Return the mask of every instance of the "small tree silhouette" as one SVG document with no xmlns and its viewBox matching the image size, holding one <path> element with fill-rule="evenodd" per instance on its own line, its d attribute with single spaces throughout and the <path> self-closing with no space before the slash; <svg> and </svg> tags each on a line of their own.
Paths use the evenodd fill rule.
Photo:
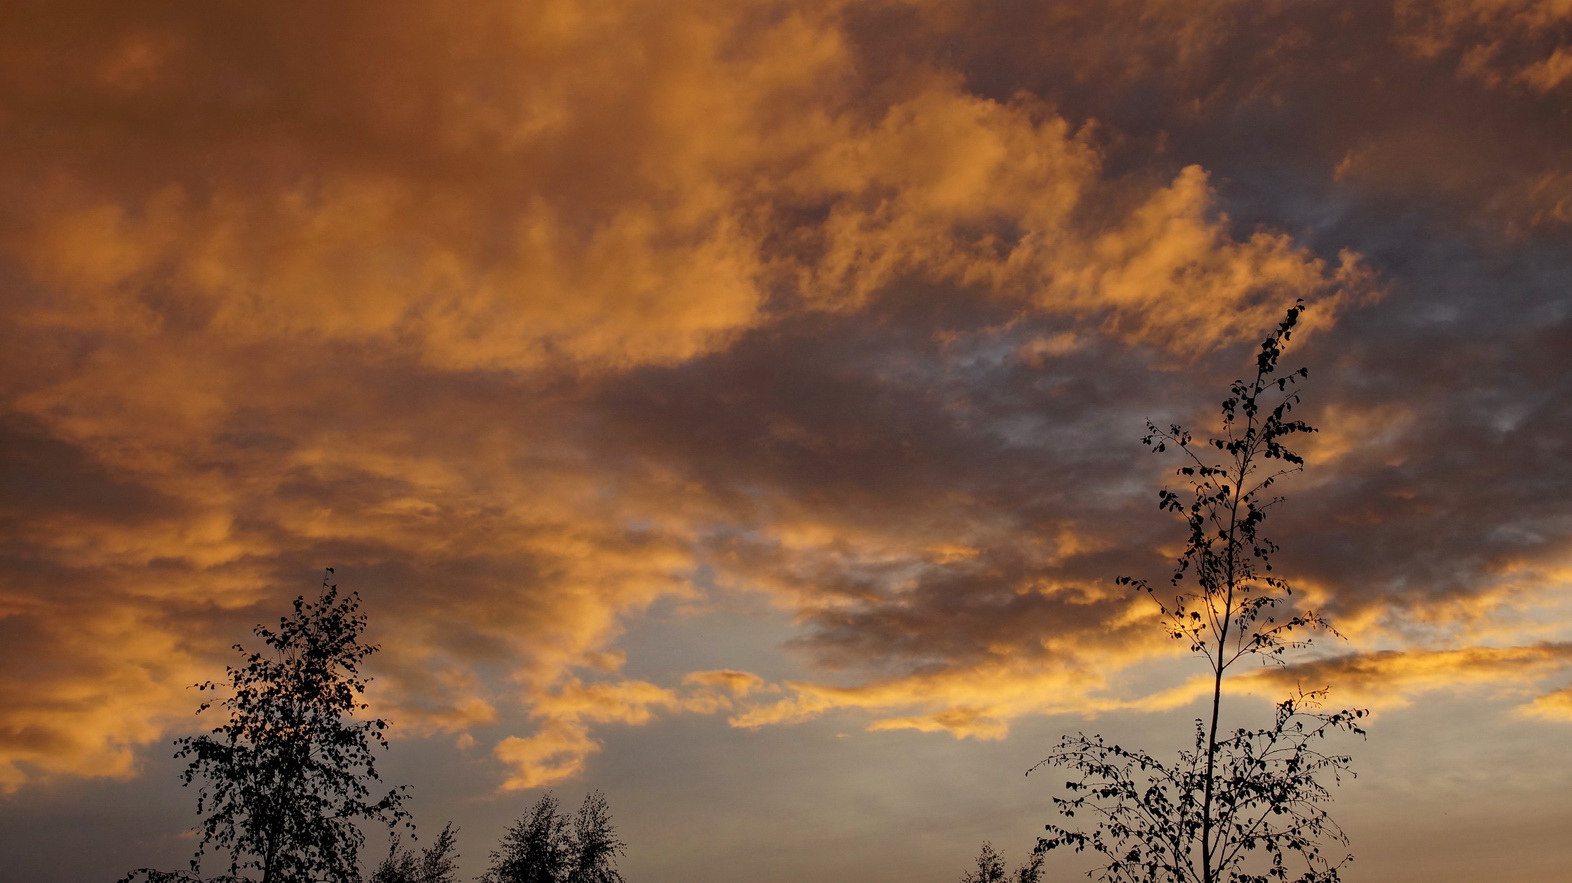
<svg viewBox="0 0 1572 883">
<path fill-rule="evenodd" d="M 1041 852 L 1035 852 L 1029 861 L 1016 869 L 1014 874 L 1007 873 L 1002 855 L 996 851 L 990 842 L 985 841 L 977 858 L 977 869 L 973 872 L 969 872 L 962 877 L 959 883 L 1039 883 L 1042 874 L 1043 856 Z"/>
<path fill-rule="evenodd" d="M 622 883 L 622 878 L 615 868 L 616 858 L 625 852 L 625 844 L 617 839 L 610 818 L 609 806 L 603 794 L 595 792 L 587 796 L 575 815 L 572 832 L 572 862 L 567 879 L 568 883 Z"/>
<path fill-rule="evenodd" d="M 370 883 L 457 883 L 457 870 L 455 844 L 455 834 L 451 822 L 444 827 L 434 843 L 417 853 L 413 850 L 403 849 L 395 842 L 389 856 L 381 864 L 371 878 Z"/>
<path fill-rule="evenodd" d="M 1177 470 L 1191 486 L 1188 500 L 1166 487 L 1160 491 L 1160 508 L 1180 516 L 1190 536 L 1169 581 L 1173 587 L 1194 586 L 1169 600 L 1144 580 L 1121 576 L 1116 582 L 1144 591 L 1156 602 L 1168 632 L 1210 663 L 1211 675 L 1210 718 L 1196 720 L 1195 746 L 1169 765 L 1142 751 L 1109 744 L 1099 736 L 1066 737 L 1033 771 L 1045 765 L 1075 769 L 1083 778 L 1065 784 L 1074 797 L 1053 799 L 1066 819 L 1084 813 L 1095 820 L 1090 832 L 1049 824 L 1036 849 L 1040 854 L 1065 846 L 1098 852 L 1107 862 L 1088 874 L 1102 880 L 1150 883 L 1266 883 L 1271 879 L 1301 883 L 1336 883 L 1346 855 L 1335 860 L 1320 851 L 1326 837 L 1346 846 L 1347 839 L 1322 807 L 1331 798 L 1320 777 L 1339 781 L 1352 759 L 1318 750 L 1322 737 L 1338 729 L 1358 734 L 1365 709 L 1317 712 L 1327 690 L 1303 691 L 1279 704 L 1271 727 L 1219 734 L 1224 674 L 1246 656 L 1282 664 L 1285 650 L 1309 645 L 1308 628 L 1338 634 L 1312 610 L 1292 613 L 1279 621 L 1276 611 L 1293 592 L 1288 582 L 1272 573 L 1270 558 L 1278 547 L 1258 533 L 1261 523 L 1281 498 L 1265 494 L 1281 476 L 1302 470 L 1305 461 L 1283 443 L 1290 437 L 1316 429 L 1290 415 L 1300 399 L 1297 383 L 1309 375 L 1304 368 L 1279 376 L 1277 362 L 1305 306 L 1299 301 L 1261 345 L 1253 381 L 1235 381 L 1222 405 L 1220 434 L 1199 445 L 1177 424 L 1164 431 L 1149 422 L 1144 442 L 1157 454 L 1176 446 L 1189 460 Z M 1300 859 L 1291 871 L 1285 859 L 1294 854 Z"/>
<path fill-rule="evenodd" d="M 490 854 L 491 866 L 481 879 L 485 883 L 623 883 L 615 866 L 616 858 L 625 852 L 625 844 L 617 839 L 606 799 L 599 791 L 588 795 L 571 821 L 561 812 L 554 796 L 546 793 L 508 829 L 499 848 Z"/>
<path fill-rule="evenodd" d="M 393 826 L 409 818 L 402 806 L 406 787 L 397 787 L 372 801 L 367 782 L 380 782 L 371 746 L 385 746 L 386 720 L 353 721 L 353 714 L 367 707 L 360 701 L 366 682 L 359 673 L 362 661 L 378 649 L 359 640 L 367 622 L 355 593 L 340 598 L 328 567 L 316 603 L 296 597 L 291 616 L 281 618 L 277 631 L 258 625 L 253 631 L 272 651 L 247 653 L 243 667 L 228 666 L 226 682 L 196 684 L 200 691 L 228 690 L 227 698 L 202 702 L 199 714 L 217 705 L 228 713 L 228 720 L 207 734 L 178 739 L 175 758 L 191 758 L 181 780 L 188 786 L 199 777 L 205 780 L 199 792 L 197 812 L 206 814 L 190 874 L 141 869 L 123 879 L 129 881 L 141 875 L 150 882 L 198 880 L 202 856 L 211 846 L 229 852 L 229 872 L 214 881 L 250 881 L 241 871 L 260 871 L 260 883 L 306 880 L 359 883 L 358 851 L 365 839 L 355 822 L 372 819 Z"/>
</svg>

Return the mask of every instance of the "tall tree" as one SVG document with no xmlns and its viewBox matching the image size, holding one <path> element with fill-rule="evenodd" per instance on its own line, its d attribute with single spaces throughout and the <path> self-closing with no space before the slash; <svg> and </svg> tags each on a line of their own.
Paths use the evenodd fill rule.
<svg viewBox="0 0 1572 883">
<path fill-rule="evenodd" d="M 360 666 L 377 648 L 360 640 L 367 622 L 354 592 L 341 597 L 328 567 L 316 602 L 295 598 L 292 615 L 281 618 L 277 630 L 258 625 L 253 631 L 269 649 L 249 653 L 238 643 L 233 648 L 245 656 L 242 666 L 228 666 L 226 681 L 198 683 L 198 690 L 226 693 L 199 705 L 198 714 L 216 707 L 227 713 L 227 720 L 209 733 L 180 739 L 175 757 L 190 760 L 181 777 L 186 786 L 202 778 L 196 811 L 205 815 L 191 873 L 199 874 L 203 855 L 211 848 L 229 852 L 228 880 L 250 880 L 249 871 L 258 872 L 260 883 L 307 881 L 359 883 L 358 851 L 365 839 L 356 822 L 377 821 L 393 827 L 409 818 L 403 807 L 404 786 L 372 798 L 369 783 L 380 782 L 372 746 L 386 747 L 384 719 L 355 720 L 366 685 Z M 149 880 L 192 879 L 186 875 L 143 870 Z"/>
<path fill-rule="evenodd" d="M 1210 664 L 1209 714 L 1196 721 L 1195 745 L 1170 765 L 1145 752 L 1107 743 L 1099 736 L 1066 737 L 1043 764 L 1079 771 L 1082 781 L 1066 783 L 1074 797 L 1054 799 L 1065 818 L 1084 812 L 1096 820 L 1091 833 L 1049 824 L 1038 853 L 1066 846 L 1098 852 L 1108 861 L 1091 874 L 1110 881 L 1265 883 L 1269 879 L 1332 883 L 1349 856 L 1335 859 L 1321 852 L 1322 839 L 1348 842 L 1322 806 L 1330 797 L 1320 778 L 1347 773 L 1350 757 L 1320 751 L 1321 737 L 1340 729 L 1362 735 L 1363 709 L 1317 712 L 1326 690 L 1302 692 L 1279 704 L 1271 726 L 1259 729 L 1220 730 L 1225 674 L 1240 660 L 1251 657 L 1282 663 L 1286 650 L 1310 644 L 1309 630 L 1335 631 L 1314 611 L 1279 612 L 1293 592 L 1289 582 L 1272 572 L 1271 557 L 1278 547 L 1259 533 L 1263 521 L 1281 498 L 1267 493 L 1283 476 L 1303 470 L 1304 459 L 1286 445 L 1293 436 L 1317 430 L 1291 414 L 1300 401 L 1299 382 L 1309 376 L 1306 368 L 1279 374 L 1278 362 L 1305 306 L 1295 304 L 1259 348 L 1253 380 L 1235 380 L 1221 406 L 1220 431 L 1202 444 L 1177 424 L 1164 431 L 1149 422 L 1143 442 L 1158 454 L 1175 447 L 1186 459 L 1177 472 L 1190 487 L 1187 495 L 1164 487 L 1159 494 L 1160 509 L 1176 514 L 1187 525 L 1188 541 L 1169 579 L 1172 596 L 1143 580 L 1120 576 L 1117 582 L 1146 593 L 1156 604 L 1168 633 Z M 1287 857 L 1299 856 L 1291 871 Z"/>
<path fill-rule="evenodd" d="M 615 866 L 617 857 L 624 853 L 625 844 L 617 838 L 605 796 L 599 792 L 588 794 L 571 822 L 550 792 L 544 795 L 508 829 L 498 849 L 491 853 L 491 866 L 482 878 L 483 883 L 623 883 Z"/>
</svg>

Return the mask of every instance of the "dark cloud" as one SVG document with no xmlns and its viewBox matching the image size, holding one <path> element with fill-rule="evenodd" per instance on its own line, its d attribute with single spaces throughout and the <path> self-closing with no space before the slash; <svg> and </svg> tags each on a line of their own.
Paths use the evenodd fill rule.
<svg viewBox="0 0 1572 883">
<path fill-rule="evenodd" d="M 400 10 L 22 3 L 0 17 L 0 258 L 0 461 L 4 470 L 0 786 L 22 789 L 59 776 L 134 775 L 137 750 L 190 725 L 186 684 L 212 675 L 230 644 L 334 564 L 364 597 L 384 646 L 378 702 L 413 733 L 487 742 L 496 782 L 525 789 L 583 773 L 605 726 L 644 726 L 664 714 L 719 714 L 746 728 L 846 713 L 872 726 L 999 739 L 1031 715 L 1176 708 L 1189 697 L 1167 641 L 1114 576 L 1165 577 L 1182 534 L 1154 505 L 1176 464 L 1139 446 L 1145 419 L 1204 429 L 1264 332 L 1297 297 L 1312 303 L 1287 362 L 1308 365 L 1309 464 L 1267 526 L 1303 596 L 1342 623 L 1352 657 L 1286 670 L 1420 694 L 1433 682 L 1404 671 L 1463 672 L 1483 689 L 1562 671 L 1560 610 L 1569 572 L 1567 221 L 1572 218 L 1572 157 L 1564 143 L 1566 15 L 1525 2 L 932 3 L 411 5 Z M 678 605 L 696 620 L 752 595 L 786 618 L 802 680 L 766 683 L 777 646 L 665 684 L 646 680 L 619 641 L 652 610 Z M 1533 706 L 1554 719 L 1560 692 Z"/>
<path fill-rule="evenodd" d="M 93 521 L 125 522 L 133 519 L 166 518 L 178 513 L 177 503 L 150 488 L 128 482 L 99 465 L 83 450 L 52 436 L 45 427 L 23 415 L 9 414 L 0 419 L 0 485 L 5 488 L 3 510 L 5 536 L 19 542 L 32 527 L 66 514 Z"/>
</svg>

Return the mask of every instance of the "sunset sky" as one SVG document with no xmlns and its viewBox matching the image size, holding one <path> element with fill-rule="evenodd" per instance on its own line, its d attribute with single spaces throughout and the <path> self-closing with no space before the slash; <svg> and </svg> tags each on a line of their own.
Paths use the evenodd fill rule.
<svg viewBox="0 0 1572 883">
<path fill-rule="evenodd" d="M 1284 364 L 1306 367 L 1307 464 L 1267 523 L 1280 572 L 1342 631 L 1279 669 L 1240 668 L 1228 720 L 1254 727 L 1296 683 L 1373 712 L 1331 811 L 1351 838 L 1350 883 L 1563 881 L 1572 862 L 1572 37 L 1572 0 L 402 0 L 342 3 L 13 0 L 0 17 L 0 882 L 88 883 L 191 858 L 196 793 L 180 786 L 171 740 L 216 725 L 196 693 L 331 566 L 370 618 L 372 712 L 393 720 L 383 778 L 409 785 L 423 844 L 452 819 L 466 879 L 481 872 L 506 825 L 549 788 L 568 806 L 600 788 L 629 850 L 620 866 L 630 883 L 953 882 L 988 838 L 1014 863 L 1028 855 L 1067 776 L 1025 773 L 1063 734 L 1086 730 L 1168 754 L 1188 741 L 1205 671 L 1115 577 L 1165 580 L 1185 533 L 1155 503 L 1178 463 L 1140 445 L 1146 419 L 1210 428 L 1224 391 L 1289 304 L 1309 304 Z M 1090 857 L 1062 856 L 1052 879 L 1081 879 Z"/>
</svg>

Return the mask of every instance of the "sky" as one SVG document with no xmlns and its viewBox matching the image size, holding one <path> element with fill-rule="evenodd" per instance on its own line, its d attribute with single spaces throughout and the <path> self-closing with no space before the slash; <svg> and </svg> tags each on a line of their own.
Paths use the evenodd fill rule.
<svg viewBox="0 0 1572 883">
<path fill-rule="evenodd" d="M 216 677 L 330 567 L 368 615 L 370 712 L 392 720 L 383 779 L 408 785 L 423 844 L 452 819 L 465 878 L 479 874 L 507 825 L 548 789 L 569 807 L 597 788 L 608 797 L 631 882 L 955 881 L 986 839 L 1019 862 L 1054 815 L 1062 775 L 1023 775 L 1064 733 L 1099 732 L 1160 753 L 1186 745 L 1204 670 L 1116 576 L 1165 580 L 1185 533 L 1156 503 L 1179 463 L 1140 445 L 1146 419 L 1208 431 L 1227 388 L 1289 304 L 1308 306 L 1283 362 L 1309 369 L 1302 415 L 1319 428 L 1266 525 L 1296 596 L 1339 628 L 1282 669 L 1240 669 L 1227 718 L 1254 726 L 1296 684 L 1373 712 L 1331 809 L 1351 840 L 1347 881 L 1561 880 L 1572 859 L 1572 318 L 1572 9 L 1568 0 L 566 0 L 312 4 L 20 1 L 0 7 L 0 881 L 108 881 L 138 866 L 181 868 L 195 847 L 195 789 L 181 789 L 172 740 L 218 725 L 190 685 Z M 1053 872 L 1077 880 L 1091 859 L 1064 855 Z"/>
</svg>

